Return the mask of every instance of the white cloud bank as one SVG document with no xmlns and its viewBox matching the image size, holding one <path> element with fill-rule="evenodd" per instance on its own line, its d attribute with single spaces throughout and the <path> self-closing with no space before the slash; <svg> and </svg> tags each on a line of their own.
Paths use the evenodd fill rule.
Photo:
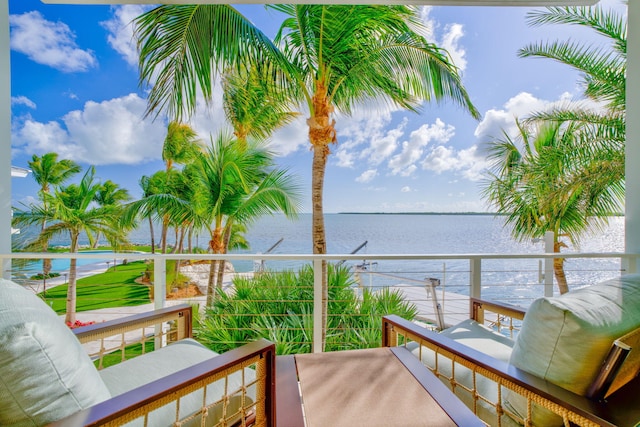
<svg viewBox="0 0 640 427">
<path fill-rule="evenodd" d="M 98 62 L 94 54 L 91 50 L 79 48 L 75 40 L 75 35 L 65 23 L 48 21 L 37 10 L 19 15 L 9 15 L 10 35 L 10 46 L 12 50 L 25 54 L 34 62 L 52 67 L 63 72 L 85 72 L 97 66 Z"/>
<path fill-rule="evenodd" d="M 126 96 L 97 103 L 92 101 L 85 103 L 83 110 L 70 111 L 62 118 L 62 122 L 52 121 L 46 123 L 38 122 L 28 117 L 13 125 L 12 142 L 15 149 L 30 154 L 42 154 L 52 151 L 59 153 L 60 157 L 94 165 L 123 164 L 129 165 L 159 159 L 167 125 L 159 121 L 154 122 L 150 119 L 142 119 L 147 102 L 134 93 Z"/>
</svg>

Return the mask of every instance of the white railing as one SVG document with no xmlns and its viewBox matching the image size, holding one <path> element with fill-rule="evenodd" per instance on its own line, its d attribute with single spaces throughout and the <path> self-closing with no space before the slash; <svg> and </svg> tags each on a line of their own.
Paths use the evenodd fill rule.
<svg viewBox="0 0 640 427">
<path fill-rule="evenodd" d="M 542 279 L 544 295 L 552 295 L 554 290 L 553 267 L 553 259 L 559 257 L 568 260 L 582 260 L 590 263 L 599 260 L 606 260 L 619 266 L 611 269 L 610 277 L 624 273 L 633 273 L 637 271 L 637 265 L 640 254 L 611 253 L 511 254 L 369 254 L 365 255 L 337 254 L 318 255 L 304 254 L 229 254 L 223 255 L 201 254 L 160 254 L 138 253 L 76 253 L 73 258 L 87 260 L 103 260 L 107 258 L 114 260 L 152 260 L 154 264 L 154 304 L 157 309 L 166 306 L 166 261 L 171 260 L 207 261 L 215 260 L 259 262 L 263 259 L 267 262 L 287 262 L 312 263 L 314 268 L 314 326 L 313 351 L 320 351 L 322 289 L 321 288 L 321 271 L 322 261 L 336 262 L 342 260 L 355 263 L 365 259 L 371 263 L 381 263 L 387 261 L 442 262 L 447 261 L 467 264 L 469 269 L 462 272 L 468 277 L 468 297 L 483 298 L 483 288 L 494 284 L 483 283 L 483 272 L 485 276 L 487 271 L 483 269 L 483 263 L 488 264 L 496 260 L 515 262 L 519 260 L 531 260 L 536 263 L 540 261 L 540 270 L 539 274 Z M 13 253 L 11 254 L 0 254 L 0 260 L 3 266 L 10 265 L 12 259 L 71 259 L 70 253 Z M 9 278 L 11 272 L 5 268 L 3 276 Z"/>
</svg>

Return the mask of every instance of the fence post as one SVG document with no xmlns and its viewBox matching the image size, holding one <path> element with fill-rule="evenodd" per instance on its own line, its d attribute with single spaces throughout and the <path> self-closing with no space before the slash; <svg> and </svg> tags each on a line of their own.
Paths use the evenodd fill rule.
<svg viewBox="0 0 640 427">
<path fill-rule="evenodd" d="M 314 258 L 313 263 L 314 279 L 313 322 L 313 353 L 319 353 L 323 352 L 322 343 L 322 329 L 324 326 L 322 320 L 322 286 L 323 264 L 322 259 Z"/>
<path fill-rule="evenodd" d="M 477 257 L 472 257 L 474 258 L 470 258 L 470 297 L 475 298 L 481 299 L 481 275 L 482 271 L 481 262 L 481 258 Z"/>
<path fill-rule="evenodd" d="M 553 297 L 553 287 L 554 277 L 553 266 L 554 258 L 545 258 L 544 265 L 544 297 Z M 554 233 L 551 231 L 547 231 L 544 236 L 545 248 L 545 253 L 554 253 Z"/>
<path fill-rule="evenodd" d="M 166 259 L 163 257 L 154 257 L 154 279 L 153 283 L 154 289 L 154 308 L 157 309 L 163 308 L 165 306 L 166 296 Z"/>
</svg>

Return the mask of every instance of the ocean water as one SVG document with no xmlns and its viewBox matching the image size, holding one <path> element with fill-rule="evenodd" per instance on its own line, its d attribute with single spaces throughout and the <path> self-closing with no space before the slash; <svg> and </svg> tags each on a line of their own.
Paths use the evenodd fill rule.
<svg viewBox="0 0 640 427">
<path fill-rule="evenodd" d="M 368 243 L 356 253 L 362 256 L 362 261 L 345 263 L 354 270 L 359 266 L 363 285 L 375 287 L 388 286 L 400 283 L 422 285 L 427 277 L 438 278 L 449 290 L 466 293 L 469 281 L 469 262 L 465 260 L 415 261 L 405 260 L 388 260 L 373 262 L 367 259 L 368 254 L 499 254 L 543 253 L 544 242 L 515 242 L 504 224 L 504 217 L 489 215 L 352 214 L 325 214 L 325 220 L 328 254 L 349 254 L 365 242 Z M 251 247 L 248 253 L 264 253 L 282 238 L 282 242 L 270 253 L 283 254 L 311 254 L 311 214 L 303 214 L 293 221 L 281 215 L 263 217 L 249 227 L 246 237 Z M 482 263 L 482 280 L 488 292 L 524 295 L 540 293 L 539 260 L 487 260 Z M 619 259 L 568 259 L 565 266 L 570 285 L 577 286 L 596 282 L 619 274 L 620 264 Z M 624 217 L 611 217 L 609 225 L 603 232 L 585 235 L 577 247 L 569 246 L 562 252 L 622 252 L 624 248 Z M 133 243 L 150 244 L 149 228 L 143 224 L 129 235 Z M 302 262 L 268 261 L 266 267 L 273 270 L 296 269 Z M 253 261 L 234 262 L 235 271 L 253 271 Z M 204 233 L 194 240 L 195 246 L 206 247 L 209 237 Z M 68 246 L 68 241 L 62 238 L 51 244 Z M 29 230 L 24 230 L 22 238 L 29 237 Z M 173 244 L 171 232 L 168 243 Z M 160 228 L 154 229 L 158 235 Z"/>
<path fill-rule="evenodd" d="M 366 254 L 532 254 L 544 252 L 544 243 L 531 241 L 517 242 L 511 237 L 510 229 L 505 227 L 504 217 L 489 215 L 425 215 L 403 214 L 327 214 L 325 220 L 328 253 L 337 254 L 350 253 L 366 241 L 367 245 L 356 253 L 362 255 L 362 262 L 348 262 L 355 272 L 356 265 L 364 266 L 367 270 L 361 275 L 363 284 L 374 287 L 389 286 L 399 283 L 422 286 L 427 278 L 438 278 L 450 291 L 468 293 L 470 261 L 464 260 L 415 261 L 405 260 L 385 260 L 372 264 Z M 543 292 L 540 279 L 540 264 L 538 260 L 512 260 L 484 260 L 482 266 L 483 294 L 502 294 L 517 295 L 523 298 L 534 298 Z M 282 216 L 262 218 L 252 226 L 247 234 L 253 253 L 264 252 L 281 238 L 282 242 L 272 253 L 312 254 L 311 237 L 311 215 L 302 215 L 294 222 Z M 564 265 L 570 286 L 580 286 L 597 282 L 620 274 L 620 261 L 616 259 L 567 259 Z M 566 247 L 563 252 L 590 252 L 599 253 L 620 252 L 624 251 L 624 217 L 611 217 L 607 228 L 598 234 L 585 234 L 579 245 Z M 294 267 L 294 263 L 267 262 L 267 267 L 274 269 Z M 241 271 L 248 271 L 253 267 L 248 265 L 235 265 Z"/>
</svg>

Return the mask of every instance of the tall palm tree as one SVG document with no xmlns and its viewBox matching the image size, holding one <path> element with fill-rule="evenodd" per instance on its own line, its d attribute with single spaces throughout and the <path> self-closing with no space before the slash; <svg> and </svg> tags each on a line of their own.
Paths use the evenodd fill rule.
<svg viewBox="0 0 640 427">
<path fill-rule="evenodd" d="M 41 200 L 46 210 L 46 198 L 43 194 L 49 194 L 52 186 L 57 186 L 62 184 L 73 176 L 81 171 L 80 166 L 71 160 L 65 159 L 58 160 L 58 154 L 54 152 L 50 152 L 40 156 L 34 154 L 28 164 L 34 178 L 40 187 Z M 51 269 L 51 259 L 43 259 L 43 284 L 46 291 L 46 280 Z M 44 241 L 40 249 L 44 252 L 48 252 L 48 241 Z M 46 220 L 42 220 L 41 231 L 46 228 Z"/>
<path fill-rule="evenodd" d="M 174 164 L 179 164 L 184 165 L 192 162 L 201 150 L 200 141 L 195 131 L 188 124 L 172 121 L 168 125 L 166 138 L 163 145 L 162 156 L 166 169 L 166 175 L 165 192 L 171 194 L 179 191 L 180 182 L 180 178 L 174 169 Z M 170 213 L 166 212 L 162 217 L 161 245 L 162 253 L 166 253 L 167 237 L 168 231 L 170 224 Z M 178 250 L 177 235 L 176 237 L 176 244 L 174 248 L 174 252 Z"/>
<path fill-rule="evenodd" d="M 85 174 L 79 184 L 73 184 L 57 189 L 54 194 L 45 194 L 46 204 L 40 205 L 31 205 L 29 210 L 18 211 L 14 219 L 15 224 L 24 225 L 38 224 L 45 220 L 51 223 L 40 233 L 36 245 L 59 235 L 68 235 L 70 240 L 70 253 L 78 253 L 79 236 L 83 232 L 87 235 L 89 242 L 93 243 L 96 233 L 100 232 L 112 241 L 120 241 L 125 240 L 116 224 L 114 206 L 96 206 L 94 199 L 101 187 L 100 183 L 94 181 L 95 168 L 90 167 Z M 65 322 L 73 324 L 76 319 L 76 289 L 77 259 L 72 257 L 70 261 L 66 307 Z"/>
<path fill-rule="evenodd" d="M 576 145 L 580 143 L 576 138 L 580 131 L 575 123 L 564 124 L 559 122 L 545 121 L 525 124 L 517 122 L 519 133 L 515 139 L 505 134 L 504 138 L 492 141 L 488 145 L 489 158 L 492 162 L 491 173 L 484 183 L 483 194 L 498 211 L 506 215 L 506 224 L 512 226 L 512 236 L 520 241 L 543 237 L 547 231 L 553 232 L 554 252 L 559 253 L 566 244 L 562 238 L 566 237 L 575 245 L 587 230 L 601 229 L 607 224 L 608 216 L 620 207 L 620 193 L 612 192 L 610 187 L 602 187 L 598 181 L 589 179 L 592 173 L 607 163 L 608 159 L 591 158 L 584 162 L 576 162 L 574 157 Z M 563 258 L 554 258 L 554 274 L 561 294 L 568 290 Z"/>
<path fill-rule="evenodd" d="M 279 212 L 291 217 L 296 215 L 299 203 L 299 190 L 286 170 L 273 168 L 272 154 L 259 144 L 251 141 L 244 148 L 229 136 L 219 135 L 193 166 L 198 170 L 192 175 L 195 179 L 193 183 L 198 195 L 196 209 L 201 218 L 200 222 L 207 225 L 210 235 L 209 249 L 216 254 L 226 253 L 235 223 L 246 225 L 264 215 Z M 213 304 L 216 284 L 221 288 L 224 262 L 211 261 L 207 297 L 207 305 Z M 219 276 L 214 278 L 216 270 Z"/>
<path fill-rule="evenodd" d="M 274 43 L 229 5 L 168 5 L 158 7 L 138 17 L 136 22 L 140 51 L 141 83 L 153 82 L 149 98 L 148 113 L 166 110 L 171 117 L 189 114 L 195 110 L 197 87 L 207 99 L 211 99 L 214 72 L 221 63 L 232 67 L 249 60 L 253 64 L 262 64 L 291 102 L 302 104 L 308 113 L 309 138 L 313 152 L 312 173 L 312 217 L 313 254 L 327 253 L 323 212 L 323 195 L 324 179 L 330 143 L 336 143 L 335 111 L 349 115 L 356 106 L 368 100 L 380 100 L 414 111 L 425 101 L 450 99 L 476 117 L 480 116 L 465 91 L 456 68 L 451 62 L 447 52 L 426 41 L 415 9 L 407 6 L 295 5 L 268 5 L 285 16 Z M 323 324 L 326 324 L 326 309 L 328 294 L 325 268 L 323 268 Z"/>
</svg>

